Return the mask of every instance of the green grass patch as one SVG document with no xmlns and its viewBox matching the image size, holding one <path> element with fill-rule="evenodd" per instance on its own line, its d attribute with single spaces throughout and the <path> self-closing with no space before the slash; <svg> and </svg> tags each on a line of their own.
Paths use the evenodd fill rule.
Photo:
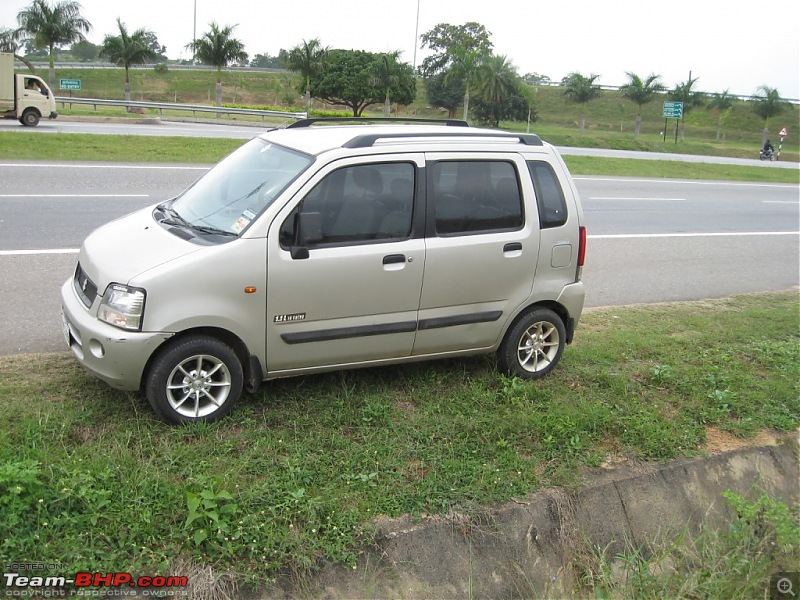
<svg viewBox="0 0 800 600">
<path fill-rule="evenodd" d="M 765 495 L 752 502 L 730 492 L 722 494 L 734 515 L 728 526 L 718 530 L 703 523 L 698 532 L 683 531 L 678 537 L 666 536 L 638 545 L 627 539 L 624 552 L 611 556 L 607 549 L 590 548 L 576 562 L 583 589 L 578 596 L 605 599 L 673 598 L 677 599 L 762 598 L 775 582 L 776 574 L 795 572 L 800 561 L 800 526 L 796 510 Z"/>
<path fill-rule="evenodd" d="M 42 135 L 34 132 L 16 132 L 0 132 L 0 157 L 7 159 L 54 160 L 143 162 L 215 163 L 245 142 L 237 139 L 182 137 L 161 137 L 126 135 L 63 134 Z M 258 135 L 258 130 L 254 129 L 253 136 Z"/>
<path fill-rule="evenodd" d="M 38 160 L 125 161 L 152 162 L 215 163 L 242 144 L 243 140 L 219 138 L 169 137 L 68 134 L 39 135 L 35 132 L 0 132 L 0 158 Z M 570 170 L 574 175 L 594 175 L 694 179 L 706 179 L 788 183 L 798 183 L 798 171 L 790 169 L 770 168 L 697 163 L 576 156 L 564 156 Z M 261 131 L 257 128 L 253 128 L 253 137 Z"/>
<path fill-rule="evenodd" d="M 239 580 L 259 585 L 285 568 L 311 568 L 324 558 L 352 566 L 370 535 L 370 521 L 377 516 L 440 514 L 452 509 L 507 501 L 549 485 L 578 484 L 580 468 L 599 466 L 611 452 L 641 459 L 662 460 L 701 453 L 708 424 L 746 438 L 763 428 L 793 432 L 800 424 L 798 293 L 788 292 L 711 301 L 587 311 L 558 369 L 540 382 L 527 382 L 498 375 L 490 356 L 269 381 L 257 395 L 244 399 L 232 416 L 212 425 L 169 427 L 158 421 L 141 395 L 116 391 L 85 373 L 70 354 L 0 356 L 0 557 L 3 561 L 61 563 L 73 570 L 168 573 L 175 560 L 194 561 L 234 573 Z"/>
</svg>

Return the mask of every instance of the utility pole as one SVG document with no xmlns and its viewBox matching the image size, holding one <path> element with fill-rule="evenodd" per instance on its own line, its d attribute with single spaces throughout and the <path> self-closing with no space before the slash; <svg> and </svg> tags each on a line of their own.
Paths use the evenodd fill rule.
<svg viewBox="0 0 800 600">
<path fill-rule="evenodd" d="M 193 28 L 193 32 L 192 43 L 196 40 L 196 26 L 197 4 L 197 0 L 194 0 Z M 196 52 L 193 47 L 192 65 L 196 65 Z"/>
<path fill-rule="evenodd" d="M 413 56 L 413 71 L 416 72 L 416 61 L 418 42 L 419 15 L 420 5 L 420 0 L 417 0 L 416 24 L 415 29 L 414 53 Z"/>
</svg>

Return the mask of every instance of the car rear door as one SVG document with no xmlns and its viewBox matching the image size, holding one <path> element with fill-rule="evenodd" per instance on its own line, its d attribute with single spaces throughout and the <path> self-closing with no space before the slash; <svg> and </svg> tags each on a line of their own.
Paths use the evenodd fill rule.
<svg viewBox="0 0 800 600">
<path fill-rule="evenodd" d="M 487 348 L 497 343 L 507 320 L 531 294 L 539 251 L 539 231 L 533 189 L 524 160 L 516 153 L 427 153 L 426 158 L 427 185 L 426 258 L 420 303 L 418 331 L 412 354 L 420 355 Z"/>
</svg>

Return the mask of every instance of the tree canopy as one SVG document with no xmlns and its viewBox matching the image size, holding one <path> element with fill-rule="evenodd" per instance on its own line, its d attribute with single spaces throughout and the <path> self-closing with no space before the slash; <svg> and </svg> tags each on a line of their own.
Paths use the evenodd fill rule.
<svg viewBox="0 0 800 600">
<path fill-rule="evenodd" d="M 54 48 L 74 43 L 85 39 L 85 34 L 91 30 L 91 23 L 81 15 L 81 5 L 73 0 L 65 0 L 51 4 L 46 0 L 34 0 L 29 6 L 21 10 L 17 16 L 19 27 L 16 34 L 21 41 L 31 40 L 35 48 L 48 49 L 49 63 L 49 82 L 52 89 L 54 83 L 55 75 Z"/>
<path fill-rule="evenodd" d="M 416 93 L 416 86 L 411 65 L 404 63 L 400 63 L 393 83 L 387 88 L 381 87 L 374 74 L 380 68 L 380 64 L 383 60 L 382 55 L 359 50 L 346 50 L 336 49 L 328 52 L 324 62 L 324 67 L 310 80 L 311 92 L 313 96 L 331 103 L 346 106 L 352 110 L 354 116 L 359 117 L 367 106 L 384 101 L 387 93 L 399 104 L 408 104 L 414 101 Z"/>
</svg>

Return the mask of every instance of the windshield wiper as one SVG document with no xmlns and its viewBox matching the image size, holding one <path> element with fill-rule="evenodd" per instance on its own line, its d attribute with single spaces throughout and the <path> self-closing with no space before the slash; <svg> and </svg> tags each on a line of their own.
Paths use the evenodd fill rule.
<svg viewBox="0 0 800 600">
<path fill-rule="evenodd" d="M 159 222 L 164 224 L 182 226 L 182 227 L 191 226 L 176 210 L 165 204 L 161 204 L 156 209 L 170 216 L 161 219 Z"/>
<path fill-rule="evenodd" d="M 188 227 L 201 233 L 213 235 L 218 235 L 238 237 L 238 234 L 225 230 L 209 226 L 204 226 L 187 223 Z"/>
</svg>

